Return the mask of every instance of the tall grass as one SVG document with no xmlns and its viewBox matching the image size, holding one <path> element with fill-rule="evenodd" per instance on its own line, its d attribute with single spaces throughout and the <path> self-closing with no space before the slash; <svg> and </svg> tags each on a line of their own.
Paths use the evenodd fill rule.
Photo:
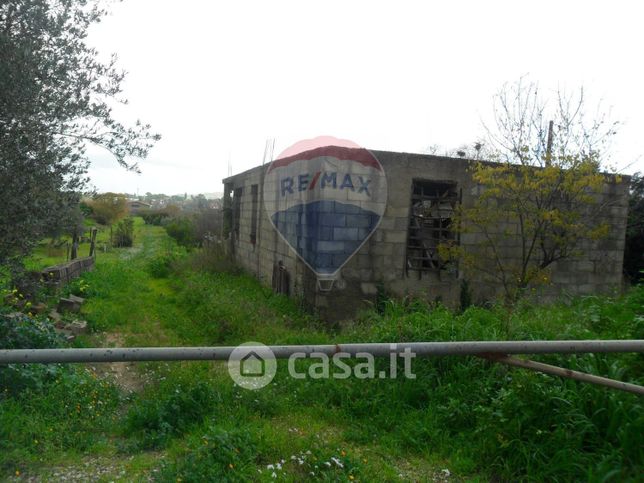
<svg viewBox="0 0 644 483">
<path fill-rule="evenodd" d="M 457 472 L 510 480 L 637 479 L 644 461 L 641 437 L 644 432 L 644 408 L 637 396 L 530 372 L 512 369 L 472 357 L 446 357 L 415 361 L 415 380 L 294 380 L 285 373 L 285 364 L 281 364 L 274 385 L 265 390 L 273 403 L 264 417 L 289 417 L 295 413 L 344 427 L 343 440 L 358 446 L 375 446 L 400 459 L 412 455 L 447 459 Z M 298 309 L 293 302 L 271 293 L 248 276 L 187 270 L 174 288 L 176 306 L 187 315 L 191 327 L 181 333 L 192 342 L 215 344 L 234 344 L 253 339 L 267 344 L 304 343 L 481 340 L 641 338 L 644 318 L 644 287 L 635 288 L 622 298 L 582 297 L 569 304 L 539 307 L 527 305 L 509 313 L 502 306 L 488 309 L 473 307 L 458 315 L 441 306 L 432 306 L 416 301 L 386 301 L 380 314 L 372 310 L 338 330 L 330 330 Z M 638 354 L 588 355 L 572 356 L 542 356 L 540 360 L 570 368 L 644 384 L 643 357 Z M 376 372 L 387 369 L 388 361 L 378 361 Z"/>
<path fill-rule="evenodd" d="M 153 373 L 142 393 L 131 396 L 110 429 L 116 451 L 132 454 L 153 449 L 166 455 L 155 477 L 161 481 L 247 481 L 358 480 L 367 481 L 428 480 L 444 477 L 443 468 L 465 479 L 523 481 L 637 481 L 644 465 L 644 411 L 642 400 L 630 394 L 507 367 L 472 357 L 444 357 L 413 360 L 414 379 L 297 380 L 288 376 L 285 360 L 279 362 L 275 381 L 256 393 L 235 387 L 222 364 L 197 363 L 149 364 L 144 367 Z M 411 341 L 644 338 L 644 287 L 637 287 L 621 298 L 582 297 L 569 304 L 519 307 L 511 313 L 501 307 L 471 307 L 460 314 L 412 300 L 400 301 L 382 300 L 379 308 L 341 326 L 332 328 L 299 309 L 297 302 L 274 293 L 240 271 L 221 271 L 226 264 L 201 251 L 187 256 L 157 227 L 140 227 L 140 250 L 100 259 L 96 270 L 83 276 L 87 299 L 85 315 L 94 331 L 119 332 L 129 345 L 233 345 L 250 340 L 274 344 Z M 644 385 L 644 359 L 641 354 L 542 356 L 538 360 Z M 21 401 L 9 398 L 1 403 L 0 422 L 12 430 L 2 436 L 19 442 L 10 448 L 12 465 L 18 452 L 33 460 L 37 452 L 27 441 L 32 433 L 20 425 L 34 415 L 61 425 L 61 416 L 37 406 L 21 408 Z M 64 383 L 59 391 L 41 398 L 47 406 L 66 400 Z M 82 429 L 105 428 L 106 421 L 91 418 Z M 50 454 L 71 450 L 63 443 L 51 443 Z M 376 372 L 389 368 L 387 360 L 377 360 Z M 96 448 L 79 437 L 79 448 Z"/>
</svg>

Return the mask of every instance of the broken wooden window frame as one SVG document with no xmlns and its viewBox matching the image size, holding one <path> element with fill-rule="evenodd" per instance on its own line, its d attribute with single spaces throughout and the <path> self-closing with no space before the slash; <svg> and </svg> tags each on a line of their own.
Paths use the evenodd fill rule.
<svg viewBox="0 0 644 483">
<path fill-rule="evenodd" d="M 406 244 L 405 271 L 408 277 L 410 271 L 417 272 L 419 278 L 425 273 L 441 273 L 449 270 L 456 271 L 457 267 L 454 262 L 446 261 L 440 258 L 438 248 L 440 244 L 446 242 L 459 243 L 458 230 L 452 226 L 455 211 L 461 202 L 462 193 L 455 181 L 415 178 L 412 180 Z"/>
</svg>

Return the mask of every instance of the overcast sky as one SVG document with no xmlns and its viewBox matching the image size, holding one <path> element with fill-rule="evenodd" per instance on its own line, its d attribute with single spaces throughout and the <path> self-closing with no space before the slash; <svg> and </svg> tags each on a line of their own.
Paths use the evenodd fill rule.
<svg viewBox="0 0 644 483">
<path fill-rule="evenodd" d="M 261 163 L 267 138 L 275 138 L 275 154 L 302 139 L 325 135 L 348 139 L 368 148 L 423 153 L 431 144 L 453 149 L 482 135 L 481 121 L 490 120 L 492 97 L 504 83 L 527 75 L 545 90 L 584 87 L 594 107 L 600 99 L 613 118 L 624 123 L 615 139 L 612 162 L 624 172 L 644 171 L 644 71 L 642 65 L 642 13 L 637 2 L 560 2 L 474 1 L 426 2 L 326 1 L 320 2 L 168 0 L 128 0 L 113 6 L 111 15 L 93 29 L 90 42 L 104 54 L 116 53 L 128 75 L 123 87 L 130 104 L 118 111 L 121 120 L 143 119 L 164 137 L 141 164 L 142 175 L 125 172 L 104 152 L 92 149 L 90 176 L 100 191 L 181 193 L 220 192 L 230 162 L 234 174 Z"/>
</svg>

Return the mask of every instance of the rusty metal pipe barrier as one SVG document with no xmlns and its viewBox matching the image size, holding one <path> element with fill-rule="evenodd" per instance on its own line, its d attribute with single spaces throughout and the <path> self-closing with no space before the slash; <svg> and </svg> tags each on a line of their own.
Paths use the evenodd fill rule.
<svg viewBox="0 0 644 483">
<path fill-rule="evenodd" d="M 555 354 L 644 352 L 644 340 L 558 340 L 554 341 L 478 341 L 444 342 L 378 343 L 365 343 L 353 344 L 268 346 L 276 359 L 288 358 L 295 353 L 306 354 L 321 353 L 331 356 L 336 353 L 341 352 L 354 356 L 360 353 L 368 353 L 375 357 L 389 357 L 392 353 L 408 350 L 421 357 L 460 355 L 465 356 L 476 356 L 497 362 L 568 378 L 602 385 L 638 394 L 644 396 L 644 387 L 545 364 L 508 357 L 512 354 Z M 24 349 L 0 350 L 0 364 L 31 363 L 86 363 L 150 361 L 215 360 L 227 360 L 236 347 L 156 347 L 57 349 Z M 254 347 L 246 346 L 247 350 L 252 351 Z"/>
</svg>

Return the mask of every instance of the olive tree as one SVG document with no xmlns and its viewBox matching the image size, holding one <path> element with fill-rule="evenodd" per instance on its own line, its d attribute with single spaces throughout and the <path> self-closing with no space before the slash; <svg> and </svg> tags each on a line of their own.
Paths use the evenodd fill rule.
<svg viewBox="0 0 644 483">
<path fill-rule="evenodd" d="M 140 122 L 128 127 L 115 119 L 112 110 L 116 102 L 127 102 L 120 97 L 124 72 L 118 69 L 114 55 L 108 62 L 101 61 L 96 50 L 87 44 L 88 29 L 107 13 L 99 0 L 4 0 L 0 5 L 0 187 L 0 265 L 19 261 L 50 228 L 51 223 L 62 218 L 59 214 L 78 204 L 81 192 L 85 186 L 88 163 L 86 152 L 88 144 L 98 145 L 108 150 L 125 169 L 138 170 L 136 158 L 144 158 L 159 136 L 150 132 L 150 126 Z"/>
</svg>

